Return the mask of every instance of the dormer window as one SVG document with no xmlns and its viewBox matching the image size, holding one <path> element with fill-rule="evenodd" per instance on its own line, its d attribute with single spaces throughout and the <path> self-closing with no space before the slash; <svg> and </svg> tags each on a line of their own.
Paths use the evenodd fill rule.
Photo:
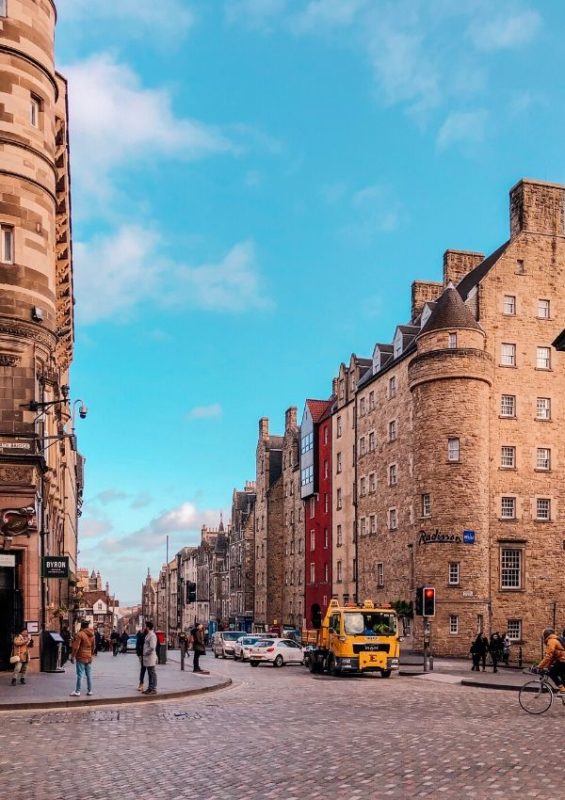
<svg viewBox="0 0 565 800">
<path fill-rule="evenodd" d="M 448 348 L 453 349 L 457 348 L 457 333 L 449 333 L 448 336 Z"/>
<path fill-rule="evenodd" d="M 401 331 L 398 332 L 394 340 L 394 358 L 398 358 L 402 353 L 403 337 Z"/>
</svg>

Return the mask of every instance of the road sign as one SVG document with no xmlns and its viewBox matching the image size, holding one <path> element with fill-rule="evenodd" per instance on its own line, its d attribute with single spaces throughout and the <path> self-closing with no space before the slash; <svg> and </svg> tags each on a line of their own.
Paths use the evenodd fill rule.
<svg viewBox="0 0 565 800">
<path fill-rule="evenodd" d="M 475 531 L 471 530 L 464 530 L 463 533 L 463 540 L 464 544 L 474 544 L 475 542 Z"/>
</svg>

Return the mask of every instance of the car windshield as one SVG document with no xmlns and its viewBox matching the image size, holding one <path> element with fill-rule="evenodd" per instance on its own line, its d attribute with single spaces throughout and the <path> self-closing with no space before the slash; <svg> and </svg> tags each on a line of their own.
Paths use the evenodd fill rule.
<svg viewBox="0 0 565 800">
<path fill-rule="evenodd" d="M 392 635 L 396 633 L 396 619 L 395 615 L 391 613 L 375 612 L 353 612 L 349 613 L 345 613 L 345 633 L 351 635 Z"/>
<path fill-rule="evenodd" d="M 232 632 L 223 632 L 223 637 L 225 641 L 235 641 L 241 637 L 242 635 L 240 631 L 236 631 Z"/>
</svg>

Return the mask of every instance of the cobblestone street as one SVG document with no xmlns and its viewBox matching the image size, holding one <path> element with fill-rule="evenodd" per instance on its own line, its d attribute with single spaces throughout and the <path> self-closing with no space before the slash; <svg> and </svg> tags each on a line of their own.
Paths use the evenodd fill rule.
<svg viewBox="0 0 565 800">
<path fill-rule="evenodd" d="M 250 665 L 205 659 L 212 672 L 233 678 L 234 687 L 205 696 L 143 705 L 39 712 L 13 711 L 1 714 L 0 796 L 6 798 L 21 795 L 39 800 L 86 800 L 149 797 L 156 800 L 197 796 L 213 800 L 332 798 L 486 798 L 545 797 L 564 781 L 565 769 L 560 755 L 565 709 L 557 702 L 543 718 L 528 716 L 519 708 L 517 693 L 465 687 L 407 677 L 344 678 L 314 677 L 301 667 L 251 669 Z"/>
</svg>

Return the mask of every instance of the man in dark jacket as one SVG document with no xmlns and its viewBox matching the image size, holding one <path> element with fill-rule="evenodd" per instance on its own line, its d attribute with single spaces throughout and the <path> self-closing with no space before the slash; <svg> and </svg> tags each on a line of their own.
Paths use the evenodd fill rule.
<svg viewBox="0 0 565 800">
<path fill-rule="evenodd" d="M 129 636 L 128 635 L 127 631 L 124 631 L 121 636 L 120 638 L 121 646 L 121 653 L 126 655 L 127 651 L 127 644 Z"/>
<path fill-rule="evenodd" d="M 205 654 L 205 647 L 204 628 L 201 623 L 196 625 L 195 629 L 193 629 L 192 636 L 193 640 L 194 660 L 193 673 L 209 674 L 209 672 L 200 668 L 199 663 L 200 656 Z"/>
<path fill-rule="evenodd" d="M 138 631 L 136 635 L 136 655 L 138 656 L 140 663 L 140 673 L 138 689 L 140 692 L 144 691 L 144 680 L 146 672 L 146 668 L 143 664 L 143 648 L 148 629 L 145 626 L 143 629 Z"/>
<path fill-rule="evenodd" d="M 114 628 L 111 634 L 110 638 L 112 647 L 113 655 L 117 656 L 119 650 L 120 642 L 120 637 L 116 629 Z"/>
</svg>

